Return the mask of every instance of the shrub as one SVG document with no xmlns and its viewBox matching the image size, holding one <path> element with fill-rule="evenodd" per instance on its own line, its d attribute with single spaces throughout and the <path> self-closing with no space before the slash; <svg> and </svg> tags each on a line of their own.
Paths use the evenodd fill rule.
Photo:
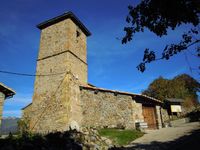
<svg viewBox="0 0 200 150">
<path fill-rule="evenodd" d="M 198 108 L 187 114 L 186 115 L 187 118 L 188 116 L 191 122 L 197 121 L 200 121 L 200 107 Z"/>
<path fill-rule="evenodd" d="M 26 132 L 23 133 L 16 137 L 11 134 L 6 138 L 4 139 L 0 139 L 0 150 L 29 150 L 27 149 L 34 150 L 63 150 L 70 149 L 81 150 L 82 148 L 80 144 L 73 138 L 73 134 L 74 134 L 78 133 L 74 130 L 72 131 L 68 131 L 61 133 L 62 132 L 50 133 L 44 136 L 39 134 L 33 134 Z"/>
</svg>

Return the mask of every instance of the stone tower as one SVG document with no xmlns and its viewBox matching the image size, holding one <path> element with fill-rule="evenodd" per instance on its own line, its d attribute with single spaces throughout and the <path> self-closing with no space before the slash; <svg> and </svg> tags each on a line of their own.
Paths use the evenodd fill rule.
<svg viewBox="0 0 200 150">
<path fill-rule="evenodd" d="M 72 12 L 69 12 L 44 22 L 36 26 L 41 30 L 40 45 L 37 63 L 37 68 L 34 89 L 33 101 L 29 112 L 30 126 L 30 130 L 38 132 L 52 131 L 57 130 L 65 130 L 69 128 L 70 124 L 77 125 L 81 124 L 81 113 L 79 99 L 79 85 L 87 85 L 87 46 L 86 42 L 87 38 L 90 34 L 88 30 Z"/>
</svg>

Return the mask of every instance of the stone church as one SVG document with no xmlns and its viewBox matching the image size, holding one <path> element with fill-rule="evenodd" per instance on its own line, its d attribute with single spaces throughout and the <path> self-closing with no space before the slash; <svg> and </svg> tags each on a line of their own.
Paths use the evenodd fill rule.
<svg viewBox="0 0 200 150">
<path fill-rule="evenodd" d="M 89 31 L 75 15 L 71 11 L 46 21 L 37 26 L 41 31 L 39 52 L 37 61 L 36 78 L 35 77 L 34 91 L 32 103 L 22 109 L 23 111 L 23 118 L 28 121 L 31 132 L 42 132 L 63 131 L 72 128 L 79 130 L 85 127 L 100 127 L 98 128 L 106 127 L 110 128 L 117 127 L 121 127 L 129 129 L 135 128 L 136 123 L 146 122 L 149 128 L 160 128 L 162 123 L 161 111 L 161 106 L 162 102 L 154 98 L 143 95 L 105 89 L 96 87 L 88 83 L 87 77 L 88 75 L 87 52 L 87 37 L 91 35 Z"/>
</svg>

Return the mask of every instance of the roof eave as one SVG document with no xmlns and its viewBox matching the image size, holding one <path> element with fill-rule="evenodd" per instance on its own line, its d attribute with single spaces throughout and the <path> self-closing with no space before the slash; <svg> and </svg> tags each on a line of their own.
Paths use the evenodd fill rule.
<svg viewBox="0 0 200 150">
<path fill-rule="evenodd" d="M 24 110 L 28 107 L 32 105 L 32 103 L 29 103 L 29 104 L 22 108 L 20 109 L 23 110 Z"/>
<path fill-rule="evenodd" d="M 36 26 L 37 28 L 41 30 L 47 27 L 59 22 L 64 20 L 68 18 L 71 18 L 79 27 L 80 28 L 82 29 L 86 36 L 90 36 L 91 34 L 91 33 L 81 22 L 72 12 L 69 12 L 65 13 L 61 15 L 48 20 L 41 23 Z"/>
<path fill-rule="evenodd" d="M 138 96 L 146 98 L 158 103 L 162 104 L 163 102 L 159 100 L 152 97 L 151 97 L 144 95 L 131 93 L 119 91 L 114 90 L 110 90 L 101 88 L 94 87 L 81 85 L 80 87 L 83 88 L 87 89 L 96 90 L 107 92 L 117 93 L 125 95 L 128 95 L 133 97 Z"/>
<path fill-rule="evenodd" d="M 15 96 L 16 92 L 14 90 L 6 86 L 2 83 L 0 83 L 0 86 L 4 88 L 5 90 L 1 92 L 5 94 L 5 99 L 7 99 L 13 97 L 14 94 Z"/>
</svg>

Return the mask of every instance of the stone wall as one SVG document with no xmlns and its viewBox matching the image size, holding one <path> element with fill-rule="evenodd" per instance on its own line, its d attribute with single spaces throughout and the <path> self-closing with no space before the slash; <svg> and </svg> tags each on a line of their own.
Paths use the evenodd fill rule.
<svg viewBox="0 0 200 150">
<path fill-rule="evenodd" d="M 162 128 L 162 124 L 161 115 L 161 106 L 156 106 L 156 119 L 158 126 L 159 129 Z"/>
<path fill-rule="evenodd" d="M 0 94 L 0 127 L 1 125 L 2 118 L 3 108 L 5 98 L 5 96 L 1 91 Z"/>
<path fill-rule="evenodd" d="M 103 92 L 99 91 L 97 92 L 93 90 L 87 89 L 82 89 L 81 92 L 81 99 L 82 113 L 83 117 L 82 126 L 99 127 L 106 127 L 111 128 L 116 127 L 135 128 L 135 122 L 137 121 L 141 121 L 143 120 L 142 111 L 142 105 L 137 103 L 133 100 L 131 96 L 121 94 L 117 94 L 110 92 Z"/>
<path fill-rule="evenodd" d="M 55 93 L 59 85 L 62 81 L 68 71 L 72 72 L 75 77 L 81 82 L 83 80 L 87 80 L 87 76 L 83 75 L 83 72 L 87 72 L 87 65 L 82 62 L 70 53 L 71 52 L 67 52 L 53 57 L 51 57 L 47 59 L 41 60 L 37 62 L 37 75 L 48 75 L 46 76 L 37 76 L 35 80 L 35 84 L 34 95 L 36 97 L 40 96 L 40 98 L 35 99 L 34 97 L 33 102 L 35 103 L 39 102 L 44 99 L 42 99 L 43 94 L 45 96 L 52 93 Z"/>
<path fill-rule="evenodd" d="M 60 84 L 56 91 L 53 95 L 49 95 L 49 94 L 44 95 L 43 100 L 38 103 L 32 103 L 32 105 L 24 109 L 24 113 L 23 117 L 29 116 L 30 120 L 30 131 L 42 133 L 56 131 L 63 131 L 68 130 L 70 126 L 71 127 L 79 130 L 79 127 L 81 123 L 82 118 L 81 117 L 81 112 L 79 98 L 79 86 L 78 81 L 70 72 L 65 75 L 65 76 L 63 80 Z M 34 97 L 35 99 L 38 97 Z"/>
<path fill-rule="evenodd" d="M 163 108 L 161 108 L 161 112 L 163 123 L 165 122 L 169 122 L 169 118 L 170 119 L 168 114 L 167 109 Z"/>
<path fill-rule="evenodd" d="M 67 82 L 67 76 L 63 77 L 61 82 L 58 83 L 60 83 L 54 91 L 44 94 L 37 95 L 37 93 L 34 94 L 33 101 L 29 114 L 31 114 L 30 126 L 30 130 L 34 132 L 44 132 L 60 130 L 65 130 L 65 128 L 68 122 L 69 116 L 68 117 L 69 111 L 68 100 L 66 97 L 67 88 L 65 85 Z"/>
</svg>

